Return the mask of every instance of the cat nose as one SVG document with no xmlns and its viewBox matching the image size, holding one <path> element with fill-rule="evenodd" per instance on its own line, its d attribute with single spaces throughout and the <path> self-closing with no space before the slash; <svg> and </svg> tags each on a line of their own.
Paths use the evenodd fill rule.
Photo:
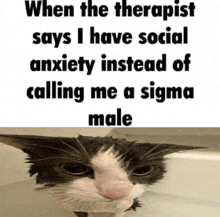
<svg viewBox="0 0 220 217">
<path fill-rule="evenodd" d="M 109 199 L 119 199 L 124 198 L 130 195 L 132 188 L 132 184 L 122 181 L 111 181 L 103 183 L 96 187 L 98 189 L 98 193 L 102 196 Z"/>
</svg>

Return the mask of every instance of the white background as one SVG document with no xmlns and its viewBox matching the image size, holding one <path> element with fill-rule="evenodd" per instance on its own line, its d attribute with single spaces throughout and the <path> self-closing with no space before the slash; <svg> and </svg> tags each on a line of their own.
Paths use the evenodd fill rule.
<svg viewBox="0 0 220 217">
<path fill-rule="evenodd" d="M 93 0 L 93 3 L 99 5 L 103 4 L 107 5 L 110 11 L 107 18 L 80 18 L 79 4 L 83 1 L 69 1 L 48 0 L 48 4 L 57 4 L 64 5 L 75 4 L 75 17 L 63 18 L 27 17 L 26 14 L 24 1 L 17 0 L 5 1 L 1 0 L 0 5 L 0 59 L 1 63 L 0 72 L 0 127 L 11 127 L 61 127 L 88 126 L 88 114 L 115 114 L 117 108 L 122 108 L 123 114 L 131 114 L 133 118 L 132 127 L 220 127 L 220 77 L 219 73 L 220 33 L 220 2 L 216 0 L 207 1 L 203 0 L 195 0 L 195 17 L 181 18 L 173 17 L 166 21 L 161 18 L 144 17 L 138 18 L 114 18 L 113 7 L 116 1 L 109 1 Z M 126 59 L 129 55 L 136 59 L 160 59 L 162 53 L 166 53 L 168 58 L 168 67 L 167 72 L 101 72 L 99 63 L 101 54 L 106 54 L 109 59 Z M 32 72 L 29 67 L 30 61 L 34 59 L 60 59 L 65 52 L 69 59 L 78 59 L 81 55 L 88 59 L 96 59 L 96 64 L 91 76 L 87 76 L 85 72 Z M 85 90 L 85 100 L 81 103 L 77 103 L 72 99 L 65 100 L 55 99 L 30 100 L 26 97 L 26 89 L 31 86 L 45 86 L 47 80 L 52 81 L 62 81 L 64 86 L 83 86 Z M 193 86 L 195 90 L 195 98 L 191 100 L 180 99 L 172 100 L 168 99 L 163 103 L 159 103 L 154 99 L 140 99 L 140 89 L 144 86 L 149 86 L 150 81 L 154 81 L 156 85 L 164 87 L 169 86 Z M 174 32 L 182 31 L 184 25 L 189 27 L 189 43 L 185 45 L 151 45 L 147 44 L 141 45 L 137 43 L 137 37 L 140 32 L 163 32 L 169 25 Z M 89 45 L 89 27 L 94 25 L 97 32 L 130 32 L 133 36 L 133 43 L 129 45 Z M 61 44 L 59 48 L 54 48 L 54 45 L 34 45 L 32 36 L 34 32 L 71 32 L 73 42 L 69 45 Z M 115 86 L 119 91 L 117 99 L 94 100 L 90 99 L 90 86 Z M 183 58 L 186 53 L 191 53 L 191 63 L 189 72 L 177 72 L 173 71 L 170 64 L 172 60 Z M 168 0 L 158 1 L 128 0 L 129 4 L 149 5 L 174 4 L 174 1 Z M 135 99 L 125 100 L 122 94 L 125 86 L 133 86 L 137 90 Z M 76 40 L 77 28 L 84 28 L 85 45 L 77 45 Z M 189 4 L 190 1 L 180 1 L 180 4 Z"/>
</svg>

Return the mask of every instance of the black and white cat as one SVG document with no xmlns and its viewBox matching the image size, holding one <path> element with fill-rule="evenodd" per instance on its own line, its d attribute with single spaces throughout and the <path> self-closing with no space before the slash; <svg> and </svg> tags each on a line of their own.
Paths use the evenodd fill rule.
<svg viewBox="0 0 220 217">
<path fill-rule="evenodd" d="M 29 172 L 31 176 L 36 174 L 36 184 L 44 184 L 44 189 L 48 191 L 59 205 L 66 210 L 71 210 L 79 217 L 87 217 L 89 213 L 112 213 L 117 217 L 121 217 L 129 210 L 136 210 L 136 208 L 141 206 L 139 202 L 138 197 L 146 191 L 148 185 L 153 184 L 162 179 L 165 172 L 164 156 L 179 151 L 194 149 L 196 147 L 165 144 L 156 144 L 129 142 L 124 139 L 117 139 L 110 137 L 96 137 L 80 136 L 77 138 L 55 137 L 32 136 L 14 135 L 0 135 L 0 142 L 19 148 L 29 155 L 27 159 L 31 165 Z"/>
</svg>

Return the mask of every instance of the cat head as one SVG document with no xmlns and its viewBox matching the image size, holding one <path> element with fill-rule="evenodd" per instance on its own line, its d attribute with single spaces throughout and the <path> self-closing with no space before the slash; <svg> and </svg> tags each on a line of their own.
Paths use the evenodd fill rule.
<svg viewBox="0 0 220 217">
<path fill-rule="evenodd" d="M 28 154 L 27 162 L 31 164 L 29 172 L 31 176 L 36 174 L 36 184 L 43 184 L 48 187 L 54 188 L 57 186 L 62 186 L 62 193 L 74 196 L 91 197 L 102 200 L 109 199 L 118 199 L 128 197 L 136 198 L 145 191 L 147 185 L 153 184 L 162 179 L 166 170 L 165 168 L 164 157 L 169 154 L 176 152 L 194 149 L 197 147 L 163 144 L 139 143 L 126 141 L 125 139 L 118 139 L 110 137 L 97 137 L 79 136 L 78 138 L 56 137 L 30 136 L 8 135 L 0 135 L 0 142 L 19 148 Z"/>
</svg>

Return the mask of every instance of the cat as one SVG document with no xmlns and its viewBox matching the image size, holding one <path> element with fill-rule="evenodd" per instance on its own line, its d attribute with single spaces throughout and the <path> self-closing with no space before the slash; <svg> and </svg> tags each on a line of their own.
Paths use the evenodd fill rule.
<svg viewBox="0 0 220 217">
<path fill-rule="evenodd" d="M 129 210 L 135 210 L 142 206 L 137 198 L 146 191 L 148 185 L 154 184 L 163 178 L 164 173 L 166 172 L 164 160 L 165 155 L 181 151 L 194 149 L 199 147 L 174 145 L 168 144 L 158 144 L 130 142 L 124 139 L 118 139 L 110 137 L 93 137 L 80 135 L 76 138 L 58 137 L 30 136 L 26 135 L 0 135 L 0 142 L 19 148 L 24 152 L 28 154 L 27 162 L 31 164 L 29 171 L 30 176 L 36 175 L 36 184 L 41 184 L 43 189 L 48 191 L 60 207 L 64 209 L 73 211 L 79 217 L 88 217 L 90 213 L 111 213 L 116 217 L 122 217 Z"/>
</svg>

